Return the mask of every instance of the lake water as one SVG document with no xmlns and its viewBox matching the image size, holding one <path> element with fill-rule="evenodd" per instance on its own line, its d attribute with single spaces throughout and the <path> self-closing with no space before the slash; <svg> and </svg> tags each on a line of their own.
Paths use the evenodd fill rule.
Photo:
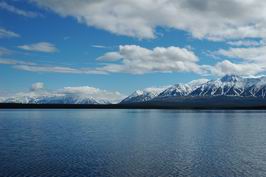
<svg viewBox="0 0 266 177">
<path fill-rule="evenodd" d="M 0 176 L 31 176 L 54 177 L 68 176 L 72 177 L 79 176 L 171 176 L 200 176 L 204 177 L 233 176 L 247 177 L 254 176 L 266 176 L 266 111 L 232 111 L 228 110 L 208 111 L 154 110 L 0 110 Z"/>
</svg>

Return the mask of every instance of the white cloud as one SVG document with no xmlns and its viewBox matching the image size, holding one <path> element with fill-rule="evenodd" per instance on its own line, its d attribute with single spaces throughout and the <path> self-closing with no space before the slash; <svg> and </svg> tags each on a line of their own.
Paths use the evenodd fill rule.
<svg viewBox="0 0 266 177">
<path fill-rule="evenodd" d="M 137 74 L 141 74 L 155 72 L 194 72 L 199 73 L 201 72 L 200 68 L 197 64 L 198 59 L 196 55 L 191 51 L 185 48 L 173 47 L 173 46 L 165 48 L 163 47 L 157 47 L 153 49 L 149 49 L 134 45 L 125 45 L 123 46 L 119 46 L 119 50 L 115 52 L 109 52 L 98 58 L 98 60 L 111 61 L 115 61 L 121 59 L 120 63 L 107 64 L 103 67 L 97 68 L 98 70 L 112 73 L 115 72 L 120 72 Z"/>
<path fill-rule="evenodd" d="M 79 74 L 106 74 L 106 73 L 102 71 L 98 71 L 93 68 L 92 69 L 88 68 L 77 68 L 60 66 L 42 65 L 36 63 L 18 60 L 11 59 L 7 58 L 0 58 L 0 64 L 5 65 L 12 65 L 13 67 L 13 68 L 26 71 L 35 72 L 41 72 L 60 73 Z"/>
<path fill-rule="evenodd" d="M 104 49 L 109 48 L 109 47 L 102 45 L 98 45 L 94 44 L 96 45 L 91 45 L 91 47 L 96 48 Z"/>
<path fill-rule="evenodd" d="M 97 60 L 102 61 L 116 61 L 122 59 L 123 57 L 120 53 L 116 52 L 109 52 L 107 53 L 102 56 L 97 58 Z"/>
<path fill-rule="evenodd" d="M 58 93 L 69 94 L 81 95 L 87 97 L 91 97 L 97 100 L 110 100 L 111 102 L 118 101 L 125 97 L 125 95 L 124 95 L 119 92 L 115 91 L 115 92 L 104 90 L 98 88 L 87 86 L 83 86 L 79 87 L 65 87 L 61 90 L 58 91 Z"/>
<path fill-rule="evenodd" d="M 26 71 L 37 72 L 43 72 L 60 73 L 79 73 L 79 70 L 73 68 L 67 67 L 55 66 L 51 66 L 35 65 L 15 65 L 14 68 Z"/>
<path fill-rule="evenodd" d="M 244 38 L 266 38 L 266 1 L 258 0 L 125 0 L 103 0 L 95 1 L 79 0 L 75 1 L 69 0 L 31 0 L 40 6 L 53 11 L 64 17 L 69 16 L 76 18 L 78 22 L 82 23 L 112 32 L 112 33 L 140 38 L 152 38 L 156 37 L 156 28 L 161 27 L 172 28 L 186 31 L 192 34 L 196 38 L 205 38 L 211 40 L 239 39 Z"/>
<path fill-rule="evenodd" d="M 16 69 L 33 72 L 67 73 L 68 74 L 97 74 L 120 73 L 141 74 L 157 72 L 163 73 L 168 72 L 190 72 L 202 75 L 207 75 L 211 74 L 220 76 L 226 74 L 251 75 L 260 74 L 266 71 L 266 62 L 264 59 L 266 55 L 264 46 L 252 48 L 232 48 L 229 50 L 219 50 L 215 52 L 215 55 L 219 55 L 234 58 L 238 58 L 239 61 L 236 63 L 226 60 L 217 63 L 213 65 L 202 65 L 198 64 L 198 58 L 194 53 L 194 52 L 186 48 L 172 47 L 156 47 L 152 49 L 149 49 L 134 45 L 119 46 L 118 51 L 108 52 L 96 60 L 100 62 L 98 66 L 89 68 L 56 66 L 50 65 L 45 65 L 22 61 L 0 58 L 0 64 L 12 65 Z"/>
<path fill-rule="evenodd" d="M 75 68 L 71 67 L 55 66 L 38 65 L 36 64 L 32 65 L 24 64 L 17 64 L 13 66 L 16 69 L 33 72 L 41 72 L 58 73 L 75 74 L 106 74 L 106 72 L 105 71 L 101 71 L 94 68 Z"/>
<path fill-rule="evenodd" d="M 0 64 L 5 65 L 30 65 L 28 66 L 32 65 L 36 65 L 34 63 L 30 62 L 16 60 L 3 58 L 0 58 Z"/>
<path fill-rule="evenodd" d="M 231 61 L 225 60 L 221 62 L 219 62 L 213 66 L 205 66 L 207 71 L 208 69 L 210 73 L 217 76 L 222 76 L 226 74 L 233 74 L 245 76 L 249 75 L 255 75 L 264 72 L 266 69 L 266 67 L 255 63 L 232 63 Z"/>
<path fill-rule="evenodd" d="M 28 11 L 20 9 L 7 3 L 3 1 L 1 2 L 0 3 L 0 9 L 2 9 L 10 12 L 15 14 L 27 17 L 32 17 L 30 18 L 36 17 L 41 15 L 35 12 Z"/>
<path fill-rule="evenodd" d="M 214 66 L 213 66 L 211 73 L 218 75 L 227 74 L 251 75 L 253 75 L 260 74 L 266 71 L 266 60 L 265 62 L 266 54 L 266 45 L 261 45 L 263 46 L 251 47 L 242 47 L 236 48 L 222 49 L 212 52 L 213 56 L 226 57 L 239 62 L 237 63 L 233 63 L 232 61 L 226 60 L 219 62 Z"/>
<path fill-rule="evenodd" d="M 108 52 L 102 56 L 96 59 L 99 62 L 106 62 L 98 64 L 101 66 L 88 68 L 56 66 L 44 65 L 33 63 L 29 63 L 17 60 L 3 59 L 0 58 L 0 64 L 6 64 L 13 65 L 14 68 L 21 70 L 35 72 L 45 72 L 62 73 L 85 74 L 98 74 L 119 73 L 123 73 L 140 74 L 156 72 L 190 72 L 199 73 L 204 72 L 201 68 L 197 63 L 198 59 L 194 52 L 190 50 L 185 48 L 173 47 L 174 46 L 163 48 L 165 47 L 158 47 L 151 49 L 149 49 L 134 45 L 124 45 L 119 47 L 118 51 L 112 52 Z"/>
<path fill-rule="evenodd" d="M 241 46 L 252 47 L 256 46 L 260 46 L 264 44 L 265 43 L 261 40 L 262 41 L 248 40 L 239 40 L 235 41 L 228 41 L 227 44 L 234 46 L 240 47 Z"/>
<path fill-rule="evenodd" d="M 81 68 L 67 67 L 61 66 L 43 65 L 31 62 L 24 61 L 11 59 L 7 58 L 0 58 L 0 64 L 3 65 L 12 65 L 13 67 L 14 68 L 20 70 L 32 72 L 42 72 L 57 73 L 76 74 L 106 74 L 106 72 L 98 70 L 95 68 Z"/>
<path fill-rule="evenodd" d="M 16 37 L 20 37 L 20 35 L 14 32 L 7 30 L 3 28 L 0 28 L 0 38 L 7 38 Z"/>
<path fill-rule="evenodd" d="M 231 58 L 237 58 L 242 59 L 248 61 L 258 62 L 262 62 L 266 63 L 265 59 L 266 57 L 266 46 L 260 46 L 258 47 L 240 48 L 231 48 L 227 50 L 223 49 L 221 49 L 217 51 L 214 52 L 214 54 L 222 56 L 225 56 Z"/>
<path fill-rule="evenodd" d="M 35 91 L 42 90 L 44 87 L 44 83 L 40 82 L 38 82 L 33 84 L 32 83 L 31 90 L 31 91 Z"/>
<path fill-rule="evenodd" d="M 36 43 L 27 45 L 22 45 L 18 46 L 18 48 L 29 51 L 43 52 L 48 53 L 53 53 L 59 50 L 55 47 L 55 45 L 54 44 L 47 42 L 38 42 L 40 43 Z"/>
</svg>

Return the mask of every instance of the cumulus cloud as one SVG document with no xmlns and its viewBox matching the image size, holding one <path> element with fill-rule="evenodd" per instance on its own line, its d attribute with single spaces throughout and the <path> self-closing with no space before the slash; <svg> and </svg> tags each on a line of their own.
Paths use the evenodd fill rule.
<svg viewBox="0 0 266 177">
<path fill-rule="evenodd" d="M 243 38 L 266 38 L 266 1 L 256 0 L 126 0 L 108 0 L 94 1 L 80 0 L 76 1 L 68 0 L 31 0 L 41 7 L 51 10 L 64 17 L 71 16 L 77 19 L 78 22 L 91 26 L 109 31 L 116 34 L 130 36 L 140 38 L 152 38 L 156 37 L 156 27 L 162 27 L 171 28 L 188 31 L 193 37 L 201 39 L 204 38 L 211 40 L 240 39 Z"/>
<path fill-rule="evenodd" d="M 7 38 L 16 37 L 20 37 L 20 35 L 14 32 L 7 30 L 3 28 L 0 28 L 0 38 Z"/>
<path fill-rule="evenodd" d="M 264 61 L 266 57 L 266 46 L 260 46 L 258 47 L 240 48 L 231 48 L 227 50 L 225 49 L 221 49 L 217 51 L 214 52 L 214 54 L 222 56 L 225 56 L 231 58 L 237 58 L 242 59 L 248 61 L 258 62 L 262 62 L 266 63 Z"/>
<path fill-rule="evenodd" d="M 222 49 L 212 52 L 213 56 L 226 57 L 230 59 L 234 59 L 235 63 L 231 61 L 227 60 L 221 61 L 223 62 L 219 62 L 214 66 L 212 68 L 212 73 L 220 75 L 223 73 L 228 74 L 250 75 L 253 75 L 262 73 L 266 71 L 266 63 L 265 59 L 266 55 L 266 47 L 265 45 L 262 45 L 258 46 L 254 46 L 256 47 L 251 46 L 247 47 L 238 47 L 226 49 Z"/>
<path fill-rule="evenodd" d="M 47 42 L 38 42 L 40 43 L 36 43 L 27 45 L 22 45 L 18 46 L 18 48 L 28 51 L 44 52 L 47 53 L 53 53 L 59 50 L 55 47 L 55 45 L 54 44 Z"/>
<path fill-rule="evenodd" d="M 44 87 L 44 83 L 40 82 L 39 82 L 32 84 L 30 91 L 31 89 L 31 91 L 35 91 L 42 90 Z"/>
<path fill-rule="evenodd" d="M 0 3 L 0 9 L 2 9 L 15 14 L 27 17 L 32 17 L 30 18 L 36 17 L 41 15 L 35 12 L 23 10 L 9 4 L 3 1 L 1 2 Z"/>
<path fill-rule="evenodd" d="M 114 52 L 109 52 L 98 58 L 98 60 L 109 61 L 114 61 L 121 60 L 121 63 L 110 63 L 100 68 L 96 68 L 99 70 L 112 73 L 115 72 L 120 72 L 137 74 L 141 74 L 155 72 L 193 72 L 200 73 L 201 71 L 200 67 L 197 64 L 198 59 L 196 55 L 192 51 L 185 48 L 173 47 L 173 46 L 165 48 L 166 47 L 158 47 L 151 49 L 149 49 L 134 45 L 124 45 L 119 47 L 118 51 Z"/>
<path fill-rule="evenodd" d="M 228 60 L 223 60 L 225 61 L 219 62 L 213 66 L 205 66 L 207 71 L 208 69 L 210 73 L 217 76 L 222 76 L 226 74 L 233 74 L 245 76 L 249 75 L 254 75 L 259 74 L 265 71 L 266 69 L 266 67 L 262 65 L 254 63 L 232 63 L 232 62 Z"/>
</svg>

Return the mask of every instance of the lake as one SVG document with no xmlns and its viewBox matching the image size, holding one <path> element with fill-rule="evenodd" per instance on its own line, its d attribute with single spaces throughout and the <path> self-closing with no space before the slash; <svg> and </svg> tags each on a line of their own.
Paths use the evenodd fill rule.
<svg viewBox="0 0 266 177">
<path fill-rule="evenodd" d="M 100 110 L 93 109 L 89 110 L 0 110 L 0 176 L 36 176 L 49 177 L 54 176 L 58 177 L 65 176 L 138 176 L 200 176 L 204 177 L 233 176 L 247 177 L 254 176 L 266 176 L 266 111 L 222 110 L 123 110 Z"/>
</svg>

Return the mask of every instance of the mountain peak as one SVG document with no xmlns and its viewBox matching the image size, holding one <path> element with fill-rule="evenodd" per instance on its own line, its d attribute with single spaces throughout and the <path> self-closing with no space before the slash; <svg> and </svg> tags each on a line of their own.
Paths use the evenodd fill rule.
<svg viewBox="0 0 266 177">
<path fill-rule="evenodd" d="M 150 100 L 156 97 L 163 91 L 168 87 L 158 87 L 160 88 L 154 87 L 149 87 L 151 88 L 146 88 L 142 90 L 138 90 L 134 92 L 126 98 L 120 102 L 126 104 L 131 103 L 136 103 L 145 102 Z"/>
<path fill-rule="evenodd" d="M 224 76 L 220 79 L 222 82 L 235 82 L 240 80 L 241 78 L 242 77 L 237 75 L 231 74 L 232 75 L 228 74 Z"/>
</svg>

